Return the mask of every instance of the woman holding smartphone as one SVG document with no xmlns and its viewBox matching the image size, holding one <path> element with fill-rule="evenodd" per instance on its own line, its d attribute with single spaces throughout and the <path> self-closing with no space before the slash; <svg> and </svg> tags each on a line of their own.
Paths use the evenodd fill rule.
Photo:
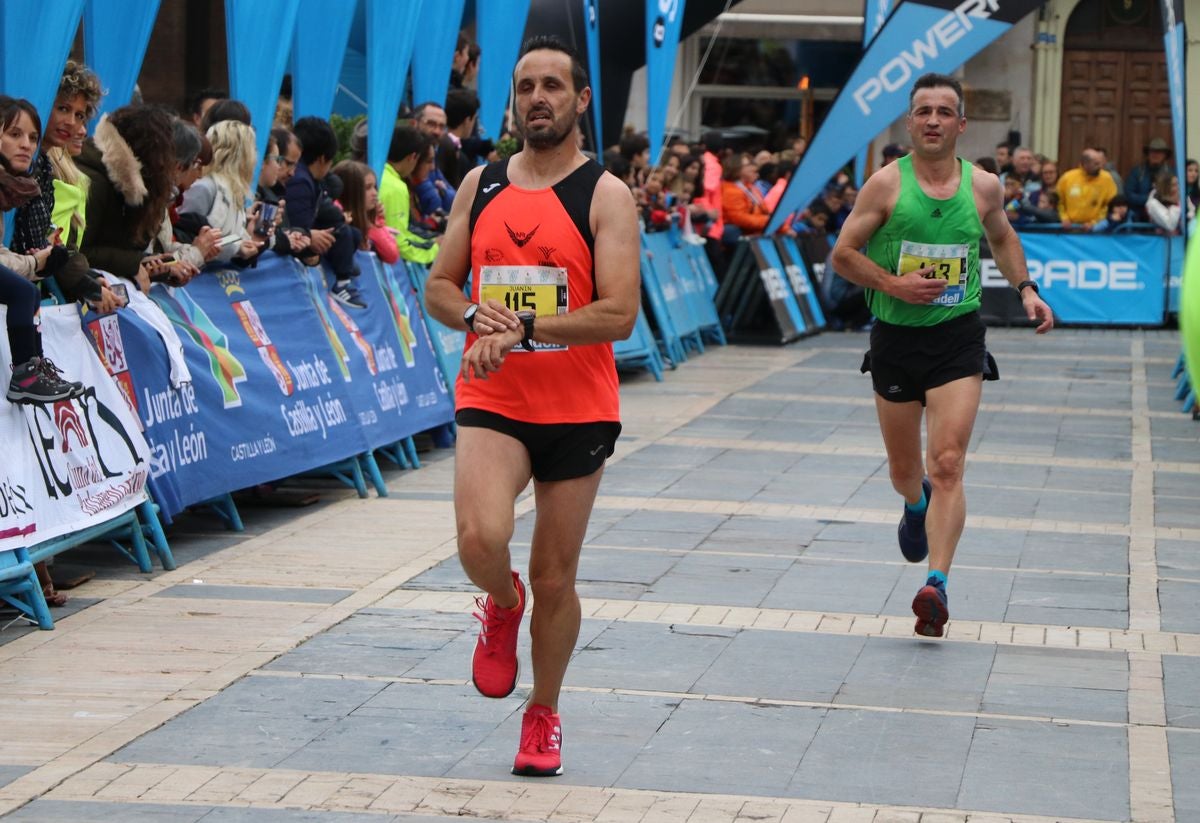
<svg viewBox="0 0 1200 823">
<path fill-rule="evenodd" d="M 205 175 L 185 192 L 180 214 L 194 213 L 201 216 L 222 235 L 217 260 L 225 263 L 238 262 L 244 265 L 255 259 L 266 245 L 266 237 L 255 238 L 252 232 L 258 221 L 258 207 L 248 214 L 246 206 L 251 192 L 251 184 L 257 159 L 253 128 L 235 120 L 226 120 L 213 124 L 206 135 L 213 148 L 213 161 Z"/>
</svg>

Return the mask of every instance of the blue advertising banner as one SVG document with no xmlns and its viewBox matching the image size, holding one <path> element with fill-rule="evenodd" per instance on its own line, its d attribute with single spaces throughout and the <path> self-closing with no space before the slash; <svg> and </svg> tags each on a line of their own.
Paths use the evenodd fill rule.
<svg viewBox="0 0 1200 823">
<path fill-rule="evenodd" d="M 1174 157 L 1181 195 L 1185 190 L 1187 152 L 1186 129 L 1185 76 L 1186 44 L 1183 0 L 1161 0 L 1163 17 L 1164 40 L 1169 92 L 1172 116 Z M 1185 238 L 1187 234 L 1187 218 L 1186 209 L 1180 209 L 1180 225 Z"/>
<path fill-rule="evenodd" d="M 678 45 L 684 12 L 685 0 L 645 0 L 646 15 L 647 95 L 648 107 L 647 116 L 650 157 L 650 163 L 657 166 L 663 146 L 671 86 L 673 82 Z"/>
<path fill-rule="evenodd" d="M 593 127 L 593 145 L 599 162 L 603 163 L 603 142 L 601 92 L 601 64 L 599 14 L 599 0 L 582 0 L 588 57 L 589 79 L 592 95 L 590 105 Z"/>
<path fill-rule="evenodd" d="M 882 29 L 892 5 L 892 0 L 864 0 L 863 23 L 863 34 L 862 43 L 865 50 L 878 32 Z M 870 161 L 869 153 L 870 147 L 869 142 L 857 155 L 855 163 L 855 176 L 856 188 L 861 189 L 866 176 L 866 170 Z"/>
<path fill-rule="evenodd" d="M 58 0 L 54 3 L 43 0 L 4 0 L 0 5 L 0 87 L 8 96 L 28 99 L 40 113 L 43 124 L 47 123 L 68 54 L 75 37 L 85 0 Z"/>
<path fill-rule="evenodd" d="M 366 4 L 366 42 L 368 134 L 368 163 L 378 179 L 382 179 L 382 173 L 400 104 L 402 100 L 411 59 L 423 0 L 364 0 Z"/>
<path fill-rule="evenodd" d="M 917 77 L 928 72 L 950 73 L 1011 28 L 1013 24 L 1043 4 L 1041 0 L 901 0 L 872 42 L 850 78 L 838 94 L 771 217 L 766 233 L 775 232 L 791 212 L 804 208 L 822 188 L 828 179 L 868 142 L 907 110 L 911 86 Z"/>
<path fill-rule="evenodd" d="M 479 123 L 485 137 L 497 140 L 502 132 L 504 111 L 508 103 L 512 82 L 512 74 L 518 58 L 528 16 L 531 0 L 476 0 L 476 31 L 481 52 L 478 88 L 480 102 Z"/>
<path fill-rule="evenodd" d="M 256 136 L 257 162 L 254 177 L 256 181 L 266 147 L 277 104 L 279 91 L 289 55 L 289 48 L 264 48 L 264 21 L 270 21 L 271 36 L 281 43 L 291 43 L 301 0 L 225 0 L 228 65 L 231 96 L 244 103 L 249 111 Z"/>
<path fill-rule="evenodd" d="M 332 110 L 358 0 L 301 0 L 291 54 L 293 102 L 293 114 L 296 119 L 307 116 L 328 118 Z"/>
<path fill-rule="evenodd" d="M 1164 317 L 1168 240 L 1158 235 L 1053 234 L 1025 233 L 1020 236 L 1027 259 L 1030 277 L 1038 283 L 1042 295 L 1058 319 L 1065 323 L 1108 325 L 1161 325 Z M 981 276 L 983 287 L 1011 289 L 991 258 L 981 257 Z"/>
<path fill-rule="evenodd" d="M 457 39 L 462 21 L 465 0 L 440 0 L 440 2 L 425 2 L 422 8 L 419 28 L 422 35 L 416 40 L 412 64 L 413 106 L 432 101 L 444 106 Z"/>
<path fill-rule="evenodd" d="M 242 488 L 311 470 L 399 440 L 452 420 L 452 410 L 426 338 L 412 324 L 421 320 L 411 296 L 382 291 L 372 258 L 360 257 L 360 285 L 370 306 L 349 311 L 330 299 L 322 272 L 267 254 L 252 271 L 208 270 L 182 290 L 154 286 L 151 296 L 176 327 L 194 382 L 171 388 L 163 345 L 155 332 L 131 312 L 118 313 L 123 370 L 110 370 L 137 412 L 152 450 L 150 490 L 168 518 L 187 506 Z"/>
<path fill-rule="evenodd" d="M 130 100 L 138 78 L 161 0 L 87 0 L 84 12 L 84 51 L 86 64 L 101 78 L 106 93 L 99 102 L 98 114 L 103 114 L 127 104 Z"/>
</svg>

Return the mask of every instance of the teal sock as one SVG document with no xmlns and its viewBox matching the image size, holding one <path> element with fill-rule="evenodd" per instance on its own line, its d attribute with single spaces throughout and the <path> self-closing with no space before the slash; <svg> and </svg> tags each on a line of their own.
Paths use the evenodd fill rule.
<svg viewBox="0 0 1200 823">
<path fill-rule="evenodd" d="M 934 585 L 944 589 L 946 587 L 947 579 L 946 574 L 938 570 L 931 570 L 928 575 L 926 583 L 929 585 Z"/>
<path fill-rule="evenodd" d="M 920 516 L 926 512 L 928 501 L 923 487 L 922 486 L 921 499 L 915 504 L 904 503 L 906 508 L 909 512 Z"/>
</svg>

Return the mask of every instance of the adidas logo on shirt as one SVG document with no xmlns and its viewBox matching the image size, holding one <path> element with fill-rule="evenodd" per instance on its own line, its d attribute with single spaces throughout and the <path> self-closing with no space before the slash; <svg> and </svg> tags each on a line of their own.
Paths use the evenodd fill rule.
<svg viewBox="0 0 1200 823">
<path fill-rule="evenodd" d="M 935 208 L 931 214 L 931 218 L 940 218 L 943 216 L 940 208 Z"/>
</svg>

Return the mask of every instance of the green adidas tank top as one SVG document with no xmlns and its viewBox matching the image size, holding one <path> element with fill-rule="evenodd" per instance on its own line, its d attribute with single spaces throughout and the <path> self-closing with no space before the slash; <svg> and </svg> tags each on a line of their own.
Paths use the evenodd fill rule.
<svg viewBox="0 0 1200 823">
<path fill-rule="evenodd" d="M 971 163 L 963 159 L 960 186 L 952 198 L 941 200 L 928 197 L 919 185 L 912 167 L 911 155 L 897 159 L 901 182 L 899 195 L 890 218 L 868 241 L 866 255 L 886 271 L 898 275 L 932 265 L 936 267 L 935 276 L 948 281 L 948 287 L 932 305 L 913 305 L 876 290 L 866 289 L 867 302 L 873 314 L 881 321 L 902 326 L 932 326 L 977 310 L 981 302 L 979 242 L 983 229 L 973 195 Z"/>
</svg>

